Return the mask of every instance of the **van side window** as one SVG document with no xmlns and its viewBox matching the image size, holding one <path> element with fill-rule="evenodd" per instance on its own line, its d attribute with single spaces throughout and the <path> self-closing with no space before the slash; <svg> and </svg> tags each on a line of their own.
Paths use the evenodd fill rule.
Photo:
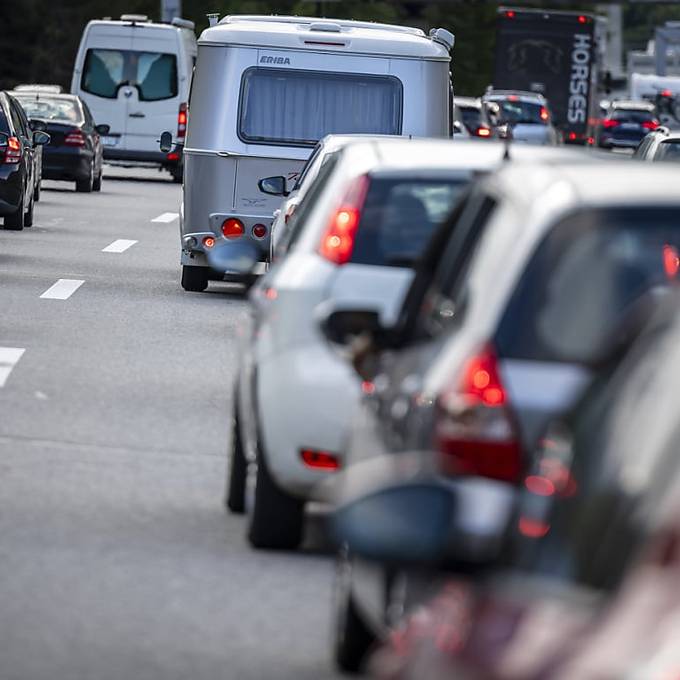
<svg viewBox="0 0 680 680">
<path fill-rule="evenodd" d="M 140 101 L 157 101 L 174 98 L 178 93 L 177 59 L 175 54 L 109 49 L 89 49 L 86 54 L 85 63 L 81 80 L 81 86 L 84 91 L 103 98 L 115 99 L 118 95 L 119 88 L 125 85 L 137 88 Z"/>
</svg>

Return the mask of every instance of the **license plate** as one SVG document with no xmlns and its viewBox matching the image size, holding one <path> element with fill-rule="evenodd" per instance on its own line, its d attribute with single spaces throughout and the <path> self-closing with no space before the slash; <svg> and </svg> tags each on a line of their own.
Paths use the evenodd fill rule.
<svg viewBox="0 0 680 680">
<path fill-rule="evenodd" d="M 625 123 L 621 125 L 621 129 L 624 130 L 638 130 L 642 127 L 638 124 L 634 123 Z"/>
<path fill-rule="evenodd" d="M 117 146 L 119 141 L 119 137 L 109 136 L 103 136 L 102 139 L 102 144 L 105 146 Z"/>
</svg>

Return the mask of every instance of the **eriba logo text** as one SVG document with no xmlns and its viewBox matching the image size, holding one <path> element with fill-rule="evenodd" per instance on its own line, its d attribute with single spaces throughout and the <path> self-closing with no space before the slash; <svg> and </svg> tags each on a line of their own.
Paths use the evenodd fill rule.
<svg viewBox="0 0 680 680">
<path fill-rule="evenodd" d="M 272 64 L 285 65 L 290 65 L 290 59 L 286 57 L 262 56 L 260 59 L 260 63 Z"/>
</svg>

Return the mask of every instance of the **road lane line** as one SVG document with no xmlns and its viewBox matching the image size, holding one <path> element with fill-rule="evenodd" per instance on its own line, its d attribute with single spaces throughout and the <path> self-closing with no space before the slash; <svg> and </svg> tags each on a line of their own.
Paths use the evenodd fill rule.
<svg viewBox="0 0 680 680">
<path fill-rule="evenodd" d="M 152 223 L 169 223 L 174 221 L 179 218 L 179 213 L 170 212 L 166 212 L 151 220 Z"/>
<path fill-rule="evenodd" d="M 39 298 L 48 299 L 67 300 L 84 282 L 84 280 L 60 279 L 43 293 Z"/>
<path fill-rule="evenodd" d="M 103 249 L 102 248 L 102 252 L 115 253 L 121 253 L 130 248 L 130 247 L 139 242 L 136 240 L 118 239 Z"/>
<path fill-rule="evenodd" d="M 22 348 L 0 347 L 0 388 L 4 387 L 7 380 L 14 367 L 26 350 Z"/>
</svg>

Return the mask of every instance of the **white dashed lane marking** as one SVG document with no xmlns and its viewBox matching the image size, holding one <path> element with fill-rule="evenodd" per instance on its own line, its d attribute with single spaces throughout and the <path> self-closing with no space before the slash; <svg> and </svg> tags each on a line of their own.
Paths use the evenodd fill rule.
<svg viewBox="0 0 680 680">
<path fill-rule="evenodd" d="M 174 221 L 179 218 L 179 213 L 170 212 L 166 212 L 151 220 L 151 222 L 156 223 L 169 223 Z"/>
<path fill-rule="evenodd" d="M 0 347 L 0 388 L 4 387 L 7 380 L 14 367 L 26 350 L 22 348 Z"/>
<path fill-rule="evenodd" d="M 118 239 L 103 249 L 102 248 L 102 252 L 113 253 L 121 253 L 130 248 L 130 247 L 139 242 L 136 240 Z"/>
<path fill-rule="evenodd" d="M 86 281 L 82 280 L 60 279 L 44 292 L 39 298 L 47 299 L 66 300 Z"/>
</svg>

